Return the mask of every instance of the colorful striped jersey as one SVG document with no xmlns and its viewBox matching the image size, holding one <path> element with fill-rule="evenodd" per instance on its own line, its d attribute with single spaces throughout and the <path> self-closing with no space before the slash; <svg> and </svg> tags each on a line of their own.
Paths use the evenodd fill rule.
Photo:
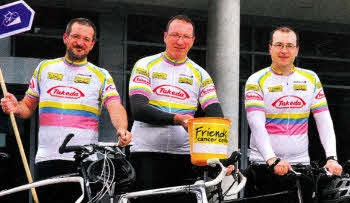
<svg viewBox="0 0 350 203">
<path fill-rule="evenodd" d="M 321 112 L 328 111 L 328 107 L 324 92 L 320 81 L 317 75 L 312 71 L 296 67 L 294 67 L 290 75 L 286 76 L 276 72 L 273 68 L 269 67 L 261 70 L 250 76 L 246 83 L 245 92 L 245 108 L 247 113 L 260 111 L 265 113 L 265 125 L 269 138 L 269 142 L 276 156 L 289 161 L 304 162 L 309 162 L 308 151 L 308 122 L 310 111 L 316 114 Z M 261 153 L 258 148 L 259 142 L 263 142 L 262 137 L 256 136 L 250 140 L 250 159 L 254 161 L 264 161 L 265 154 Z"/>
<path fill-rule="evenodd" d="M 149 100 L 149 104 L 158 109 L 167 112 L 175 114 L 183 114 L 194 115 L 197 109 L 199 103 L 204 110 L 210 104 L 219 102 L 216 93 L 215 87 L 211 78 L 205 70 L 188 58 L 182 61 L 175 62 L 168 58 L 164 52 L 155 55 L 143 58 L 136 63 L 132 71 L 129 86 L 129 96 L 136 94 L 140 94 L 146 96 Z M 158 126 L 145 123 L 139 121 L 135 121 L 132 129 L 134 145 L 132 147 L 132 151 L 149 151 L 170 153 L 187 154 L 190 152 L 189 141 L 188 135 L 182 126 Z"/>
<path fill-rule="evenodd" d="M 39 115 L 40 121 L 38 150 L 36 158 L 36 162 L 55 159 L 73 160 L 72 153 L 62 155 L 58 153 L 58 149 L 67 134 L 72 133 L 76 134 L 69 144 L 88 144 L 97 142 L 98 130 L 98 123 L 103 105 L 112 100 L 120 100 L 120 98 L 110 74 L 104 69 L 97 67 L 86 61 L 79 63 L 70 62 L 67 58 L 59 58 L 51 60 L 46 60 L 40 63 L 35 70 L 26 93 L 29 97 L 35 100 L 39 100 Z"/>
</svg>

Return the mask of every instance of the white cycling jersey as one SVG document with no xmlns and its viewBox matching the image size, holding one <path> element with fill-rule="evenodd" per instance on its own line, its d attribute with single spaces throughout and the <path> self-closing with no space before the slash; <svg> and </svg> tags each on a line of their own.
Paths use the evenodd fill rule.
<svg viewBox="0 0 350 203">
<path fill-rule="evenodd" d="M 129 95 L 140 94 L 146 96 L 149 100 L 149 104 L 158 109 L 169 113 L 194 115 L 199 101 L 203 110 L 210 104 L 218 103 L 215 87 L 212 80 L 207 72 L 188 58 L 179 62 L 175 62 L 168 58 L 165 52 L 155 55 L 143 58 L 136 63 L 133 69 L 129 85 Z M 159 152 L 179 154 L 190 154 L 189 136 L 182 126 L 176 125 L 169 125 L 163 126 L 150 124 L 135 120 L 132 128 L 133 142 L 132 151 L 151 152 Z"/>
<path fill-rule="evenodd" d="M 116 90 L 113 80 L 109 73 L 104 69 L 98 67 L 86 61 L 79 63 L 74 63 L 65 58 L 60 58 L 41 62 L 35 70 L 28 89 L 26 95 L 35 100 L 39 100 L 39 112 L 40 122 L 38 144 L 38 151 L 36 157 L 36 162 L 58 159 L 67 160 L 73 160 L 73 153 L 58 154 L 58 149 L 67 135 L 72 132 L 75 135 L 69 143 L 69 145 L 81 145 L 95 143 L 98 141 L 98 124 L 102 106 L 112 100 L 120 100 L 119 94 Z"/>
<path fill-rule="evenodd" d="M 294 67 L 290 75 L 285 77 L 282 73 L 276 72 L 273 68 L 269 67 L 257 72 L 248 78 L 245 89 L 245 105 L 249 124 L 252 132 L 250 142 L 250 161 L 264 162 L 270 158 L 274 157 L 278 157 L 291 163 L 309 163 L 308 146 L 308 121 L 310 110 L 314 115 L 321 141 L 325 150 L 327 156 L 336 156 L 335 136 L 332 121 L 328 109 L 326 98 L 320 81 L 317 75 L 312 71 L 296 67 Z"/>
</svg>

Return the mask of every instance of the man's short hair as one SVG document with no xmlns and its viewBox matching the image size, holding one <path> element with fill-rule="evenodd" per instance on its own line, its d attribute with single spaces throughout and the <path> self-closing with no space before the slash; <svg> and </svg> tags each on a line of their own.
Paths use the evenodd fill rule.
<svg viewBox="0 0 350 203">
<path fill-rule="evenodd" d="M 94 31 L 93 40 L 96 40 L 96 31 L 97 31 L 96 27 L 92 21 L 88 19 L 84 18 L 77 18 L 70 20 L 68 24 L 67 23 L 66 32 L 68 36 L 70 34 L 72 27 L 73 24 L 76 23 L 83 25 L 89 26 L 92 27 Z"/>
<path fill-rule="evenodd" d="M 295 30 L 290 27 L 286 26 L 282 26 L 278 27 L 272 31 L 271 31 L 270 35 L 270 39 L 269 44 L 272 45 L 273 40 L 273 36 L 276 31 L 285 32 L 285 33 L 294 32 L 296 36 L 296 45 L 298 48 L 299 44 L 299 35 Z"/>
<path fill-rule="evenodd" d="M 174 16 L 169 20 L 167 25 L 166 28 L 166 32 L 168 32 L 169 27 L 171 23 L 175 20 L 180 20 L 191 24 L 193 28 L 193 37 L 195 34 L 195 26 L 193 22 L 188 16 L 184 15 L 177 15 L 175 16 Z"/>
</svg>

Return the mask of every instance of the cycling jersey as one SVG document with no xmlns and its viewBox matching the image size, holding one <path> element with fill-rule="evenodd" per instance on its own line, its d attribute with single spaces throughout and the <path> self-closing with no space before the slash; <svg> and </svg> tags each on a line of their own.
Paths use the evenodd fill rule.
<svg viewBox="0 0 350 203">
<path fill-rule="evenodd" d="M 294 67 L 290 75 L 286 76 L 276 71 L 273 68 L 269 67 L 259 71 L 251 76 L 247 81 L 245 89 L 245 106 L 250 127 L 252 131 L 250 145 L 250 161 L 264 162 L 270 158 L 274 157 L 278 157 L 289 162 L 297 162 L 309 163 L 308 146 L 308 138 L 307 134 L 308 128 L 308 121 L 310 110 L 314 115 L 322 143 L 327 156 L 336 156 L 335 136 L 332 121 L 328 109 L 326 98 L 320 81 L 317 75 L 312 71 Z"/>
<path fill-rule="evenodd" d="M 141 59 L 134 66 L 130 80 L 129 87 L 129 95 L 132 96 L 138 94 L 146 96 L 149 100 L 149 104 L 156 108 L 165 112 L 176 114 L 184 114 L 193 115 L 197 109 L 198 101 L 204 110 L 208 105 L 219 102 L 216 93 L 215 87 L 212 80 L 207 72 L 188 58 L 182 61 L 175 62 L 168 58 L 164 52 Z M 155 125 L 135 120 L 132 128 L 133 140 L 134 145 L 131 148 L 132 151 L 155 152 L 159 152 L 179 154 L 190 154 L 190 148 L 188 134 L 181 125 Z"/>
<path fill-rule="evenodd" d="M 97 67 L 86 61 L 79 63 L 74 63 L 65 58 L 42 61 L 35 70 L 28 89 L 26 95 L 35 100 L 39 100 L 39 113 L 40 121 L 38 147 L 36 162 L 56 159 L 73 160 L 73 153 L 58 154 L 58 149 L 66 136 L 71 132 L 75 135 L 69 144 L 74 145 L 80 145 L 94 143 L 98 142 L 98 124 L 102 106 L 113 100 L 121 100 L 116 89 L 112 78 L 108 72 L 104 69 Z"/>
</svg>

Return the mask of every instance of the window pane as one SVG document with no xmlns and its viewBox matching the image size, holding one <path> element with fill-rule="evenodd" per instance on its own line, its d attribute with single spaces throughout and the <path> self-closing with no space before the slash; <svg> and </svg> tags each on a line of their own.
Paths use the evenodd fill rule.
<svg viewBox="0 0 350 203">
<path fill-rule="evenodd" d="M 252 42 L 251 35 L 251 29 L 250 27 L 242 26 L 241 25 L 240 32 L 240 50 L 249 51 L 251 50 L 251 40 Z"/>
<path fill-rule="evenodd" d="M 270 33 L 272 30 L 272 28 L 260 28 L 260 27 L 255 29 L 255 36 L 254 34 L 255 40 L 255 51 L 268 52 L 269 50 L 269 46 L 268 48 L 269 42 L 269 37 Z"/>
<path fill-rule="evenodd" d="M 35 19 L 33 22 L 32 28 L 30 32 L 38 34 L 44 34 L 58 36 L 62 36 L 65 31 L 67 23 L 74 18 L 82 17 L 90 19 L 94 23 L 98 31 L 98 14 L 94 12 L 90 12 L 79 10 L 80 11 L 75 10 L 62 8 L 44 7 L 35 7 Z"/>
<path fill-rule="evenodd" d="M 158 43 L 163 43 L 164 32 L 166 31 L 166 27 L 168 22 L 170 18 L 166 17 L 154 16 L 130 15 L 129 14 L 127 21 L 128 26 L 127 39 L 129 41 L 149 42 Z M 205 46 L 206 42 L 207 22 L 199 21 L 193 21 L 195 25 L 195 32 L 196 38 L 193 46 Z"/>
<path fill-rule="evenodd" d="M 316 72 L 316 73 L 319 77 L 322 83 L 326 84 L 341 85 L 350 85 L 350 81 L 349 79 L 350 75 L 349 70 L 350 66 L 350 62 L 329 61 L 325 60 L 315 59 L 300 59 L 299 61 L 299 65 L 301 68 L 310 69 Z"/>
<path fill-rule="evenodd" d="M 271 64 L 271 59 L 270 55 L 256 55 L 255 58 L 255 63 L 254 68 L 255 68 L 254 72 L 256 72 L 262 69 L 270 66 Z"/>
<path fill-rule="evenodd" d="M 322 56 L 327 57 L 346 58 L 350 58 L 350 47 L 348 46 L 350 43 L 350 37 L 349 35 L 318 32 L 305 31 L 300 33 L 300 54 L 304 56 Z"/>
<path fill-rule="evenodd" d="M 240 54 L 240 79 L 248 79 L 248 78 L 252 73 L 251 68 L 252 70 L 251 65 L 251 55 L 249 54 Z"/>
<path fill-rule="evenodd" d="M 163 34 L 165 31 L 168 19 L 163 17 L 147 16 L 133 15 L 129 15 L 127 19 L 128 30 L 127 35 L 127 39 L 130 41 L 138 41 L 147 42 L 162 43 L 163 41 Z"/>
<path fill-rule="evenodd" d="M 61 57 L 65 55 L 66 48 L 64 44 L 62 39 L 42 37 L 30 36 L 20 35 L 14 37 L 15 45 L 15 57 L 27 57 L 38 58 L 49 59 Z M 88 61 L 96 65 L 98 65 L 99 42 L 96 42 L 93 49 L 90 52 L 88 56 Z"/>
<path fill-rule="evenodd" d="M 335 131 L 337 144 L 337 149 L 340 162 L 346 161 L 346 160 L 350 159 L 350 150 L 348 150 L 348 146 L 349 145 L 345 144 L 350 142 L 349 133 L 350 135 L 350 128 L 348 127 L 349 123 L 350 103 L 350 89 L 345 89 L 325 88 L 325 92 L 328 102 L 329 109 L 331 114 Z"/>
<path fill-rule="evenodd" d="M 144 57 L 154 55 L 159 53 L 165 50 L 165 48 L 161 47 L 150 46 L 136 45 L 128 45 L 127 50 L 127 70 L 132 71 L 132 69 L 136 62 L 140 59 Z"/>
<path fill-rule="evenodd" d="M 188 57 L 193 61 L 200 66 L 205 69 L 207 69 L 206 66 L 206 51 L 200 50 L 190 50 L 188 54 Z"/>
</svg>

